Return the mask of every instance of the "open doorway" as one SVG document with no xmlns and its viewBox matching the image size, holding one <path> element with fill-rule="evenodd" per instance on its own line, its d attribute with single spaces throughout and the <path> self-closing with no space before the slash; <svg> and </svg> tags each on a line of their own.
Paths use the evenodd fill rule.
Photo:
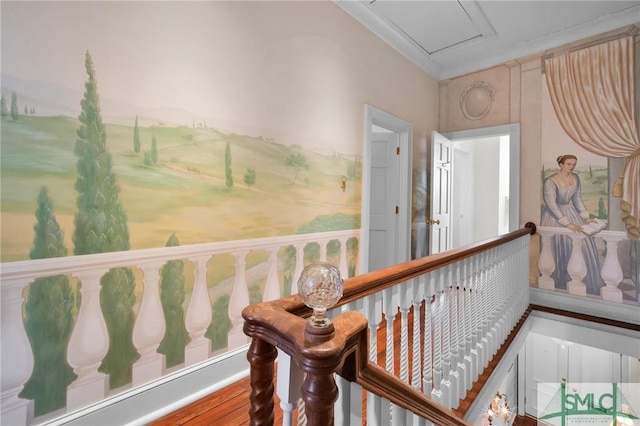
<svg viewBox="0 0 640 426">
<path fill-rule="evenodd" d="M 432 151 L 430 202 L 430 213 L 426 220 L 427 226 L 429 254 L 452 249 L 512 231 L 519 227 L 520 126 L 517 124 L 499 126 L 452 132 L 440 136 L 436 131 L 432 137 Z"/>
<path fill-rule="evenodd" d="M 509 232 L 509 216 L 510 192 L 509 172 L 510 168 L 509 159 L 510 139 L 509 135 L 463 140 L 452 140 L 453 156 L 451 236 L 453 248 L 458 247 Z"/>
<path fill-rule="evenodd" d="M 366 104 L 363 156 L 361 244 L 360 271 L 367 272 L 379 269 L 409 260 L 410 253 L 411 181 L 412 124 Z"/>
</svg>

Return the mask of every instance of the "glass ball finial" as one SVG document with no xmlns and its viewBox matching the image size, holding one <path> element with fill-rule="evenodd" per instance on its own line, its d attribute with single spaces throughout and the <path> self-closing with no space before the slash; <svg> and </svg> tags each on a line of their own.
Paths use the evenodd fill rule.
<svg viewBox="0 0 640 426">
<path fill-rule="evenodd" d="M 330 319 L 326 316 L 326 311 L 337 303 L 343 295 L 343 290 L 344 282 L 340 272 L 335 266 L 325 262 L 319 262 L 308 265 L 304 268 L 298 281 L 298 293 L 306 305 L 313 309 L 313 313 L 309 320 L 310 324 L 316 327 L 327 327 L 331 323 Z"/>
</svg>

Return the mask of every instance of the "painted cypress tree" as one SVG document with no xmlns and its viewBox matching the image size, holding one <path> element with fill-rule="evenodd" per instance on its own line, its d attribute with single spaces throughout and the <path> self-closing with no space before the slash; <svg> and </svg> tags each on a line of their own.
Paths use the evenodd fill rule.
<svg viewBox="0 0 640 426">
<path fill-rule="evenodd" d="M 226 145 L 225 154 L 225 186 L 230 190 L 233 186 L 232 168 L 231 163 L 231 154 L 230 145 L 228 141 L 227 141 Z"/>
<path fill-rule="evenodd" d="M 29 286 L 25 311 L 25 327 L 34 355 L 34 368 L 19 397 L 34 399 L 34 411 L 37 416 L 62 408 L 66 406 L 66 388 L 77 377 L 67 360 L 67 349 L 73 326 L 72 308 L 74 304 L 74 299 L 67 275 L 61 275 L 50 277 L 38 278 Z M 42 187 L 38 196 L 38 206 L 35 213 L 36 218 L 34 243 L 30 253 L 30 259 L 40 259 L 67 256 L 67 250 L 64 246 L 64 235 L 53 213 L 53 207 L 48 195 L 46 187 Z"/>
<path fill-rule="evenodd" d="M 134 147 L 134 151 L 137 155 L 140 151 L 141 147 L 138 122 L 138 117 L 136 114 L 134 129 L 133 144 Z"/>
<path fill-rule="evenodd" d="M 184 363 L 185 347 L 191 340 L 186 329 L 183 304 L 185 299 L 184 285 L 185 279 L 183 273 L 184 266 L 182 260 L 171 260 L 164 265 L 161 272 L 160 295 L 166 323 L 166 332 L 164 337 L 158 348 L 157 352 L 165 355 L 166 359 L 166 367 L 172 367 L 176 365 Z M 178 246 L 180 245 L 178 240 L 174 233 L 170 237 L 166 244 L 167 247 Z"/>
<path fill-rule="evenodd" d="M 156 165 L 158 161 L 158 157 L 157 140 L 155 134 L 152 135 L 151 154 L 151 158 L 152 164 Z"/>
<path fill-rule="evenodd" d="M 1 95 L 0 104 L 0 116 L 1 118 L 5 118 L 9 116 L 9 111 L 7 105 L 6 99 L 4 94 Z"/>
<path fill-rule="evenodd" d="M 73 236 L 74 254 L 79 255 L 127 250 L 130 246 L 126 214 L 118 198 L 120 190 L 116 175 L 112 169 L 112 159 L 107 146 L 107 137 L 100 113 L 99 98 L 95 73 L 91 55 L 87 52 L 85 58 L 85 65 L 88 78 L 85 87 L 84 97 L 81 102 L 80 124 L 74 151 L 77 157 L 77 179 L 75 185 L 78 194 Z M 111 388 L 117 388 L 131 381 L 133 363 L 140 357 L 132 343 L 134 319 L 133 306 L 135 302 L 134 288 L 135 284 L 133 273 L 129 268 L 114 268 L 104 275 L 101 281 L 101 306 L 107 327 L 110 341 L 108 352 L 98 370 L 109 375 Z"/>
<path fill-rule="evenodd" d="M 10 112 L 12 120 L 17 121 L 19 118 L 19 114 L 17 100 L 17 95 L 14 91 L 12 94 L 11 104 L 11 108 Z"/>
</svg>

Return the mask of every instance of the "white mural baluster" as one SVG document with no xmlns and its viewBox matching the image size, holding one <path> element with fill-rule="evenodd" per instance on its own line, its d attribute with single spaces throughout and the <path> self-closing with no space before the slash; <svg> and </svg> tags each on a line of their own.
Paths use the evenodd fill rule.
<svg viewBox="0 0 640 426">
<path fill-rule="evenodd" d="M 159 271 L 164 262 L 150 262 L 138 265 L 144 273 L 142 299 L 133 330 L 133 343 L 141 357 L 132 366 L 132 384 L 135 386 L 143 384 L 162 376 L 165 365 L 165 356 L 156 352 L 165 334 L 166 324 L 160 298 L 159 281 Z"/>
<path fill-rule="evenodd" d="M 327 245 L 329 241 L 327 240 L 318 240 L 320 255 L 320 262 L 327 262 Z"/>
<path fill-rule="evenodd" d="M 615 302 L 622 303 L 623 299 L 622 291 L 618 287 L 624 277 L 617 253 L 617 244 L 623 237 L 611 236 L 606 236 L 602 238 L 606 241 L 607 252 L 601 271 L 601 276 L 605 283 L 605 286 L 601 288 L 600 293 L 602 299 Z"/>
<path fill-rule="evenodd" d="M 585 261 L 583 257 L 582 248 L 582 243 L 585 237 L 583 234 L 571 234 L 572 246 L 572 251 L 567 266 L 567 271 L 572 279 L 567 284 L 567 289 L 569 293 L 575 295 L 586 296 L 586 286 L 583 281 L 584 277 L 586 276 L 587 270 Z"/>
<path fill-rule="evenodd" d="M 339 238 L 340 248 L 340 254 L 339 269 L 341 273 L 344 278 L 349 278 L 349 272 L 347 254 L 347 238 Z"/>
<path fill-rule="evenodd" d="M 293 245 L 296 251 L 296 260 L 294 272 L 293 279 L 291 287 L 291 295 L 297 294 L 298 290 L 297 282 L 304 268 L 304 249 L 307 244 L 295 244 Z"/>
<path fill-rule="evenodd" d="M 202 256 L 190 259 L 194 264 L 194 283 L 192 292 L 186 312 L 185 325 L 186 329 L 190 336 L 191 340 L 185 349 L 185 366 L 189 366 L 208 359 L 210 348 L 210 340 L 204 336 L 209 325 L 212 319 L 212 308 L 206 281 L 207 269 L 207 264 L 210 256 Z"/>
<path fill-rule="evenodd" d="M 280 284 L 278 274 L 278 258 L 277 260 L 278 247 L 269 247 L 267 250 L 269 254 L 268 259 L 268 272 L 262 299 L 263 302 L 279 299 L 281 297 Z"/>
<path fill-rule="evenodd" d="M 551 276 L 555 270 L 556 266 L 551 246 L 551 240 L 552 236 L 546 231 L 539 232 L 540 238 L 540 242 L 542 246 L 538 263 L 538 267 L 541 273 L 538 279 L 538 287 L 543 289 L 552 290 L 556 289 L 554 280 Z"/>
<path fill-rule="evenodd" d="M 31 375 L 34 364 L 34 358 L 23 322 L 22 311 L 24 300 L 23 291 L 29 283 L 29 279 L 17 279 L 2 282 L 1 295 L 1 316 L 0 331 L 1 369 L 2 373 L 0 377 L 2 393 L 0 397 L 0 423 L 7 425 L 25 425 L 31 423 L 34 409 L 32 400 L 19 398 L 18 394 L 22 391 L 24 385 Z"/>
<path fill-rule="evenodd" d="M 78 377 L 67 389 L 67 410 L 71 411 L 97 401 L 104 399 L 108 390 L 108 376 L 98 371 L 100 365 L 109 348 L 109 336 L 100 303 L 100 279 L 109 269 L 96 269 L 88 271 L 81 271 L 75 275 L 81 282 L 80 292 L 82 299 L 75 325 L 71 336 L 67 355 L 69 364 L 74 370 Z"/>
<path fill-rule="evenodd" d="M 229 301 L 229 317 L 232 323 L 232 328 L 229 332 L 228 337 L 228 349 L 233 349 L 248 343 L 248 338 L 243 331 L 244 320 L 242 317 L 242 310 L 250 304 L 249 293 L 246 276 L 246 257 L 249 251 L 234 251 L 233 254 L 235 258 L 235 277 L 234 284 Z"/>
</svg>

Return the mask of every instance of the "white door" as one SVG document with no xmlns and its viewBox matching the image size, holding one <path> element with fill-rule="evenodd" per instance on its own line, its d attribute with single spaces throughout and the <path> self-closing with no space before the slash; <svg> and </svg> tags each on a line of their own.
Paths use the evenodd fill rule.
<svg viewBox="0 0 640 426">
<path fill-rule="evenodd" d="M 426 219 L 427 224 L 430 228 L 429 235 L 429 240 L 430 254 L 435 254 L 449 249 L 451 245 L 450 223 L 451 219 L 451 176 L 452 144 L 450 140 L 437 132 L 433 131 L 431 141 L 431 187 L 430 216 Z"/>
<path fill-rule="evenodd" d="M 371 133 L 371 164 L 370 185 L 371 189 L 370 208 L 369 251 L 369 271 L 378 270 L 397 263 L 397 245 L 399 197 L 398 190 L 399 151 L 398 134 L 394 133 Z"/>
</svg>

